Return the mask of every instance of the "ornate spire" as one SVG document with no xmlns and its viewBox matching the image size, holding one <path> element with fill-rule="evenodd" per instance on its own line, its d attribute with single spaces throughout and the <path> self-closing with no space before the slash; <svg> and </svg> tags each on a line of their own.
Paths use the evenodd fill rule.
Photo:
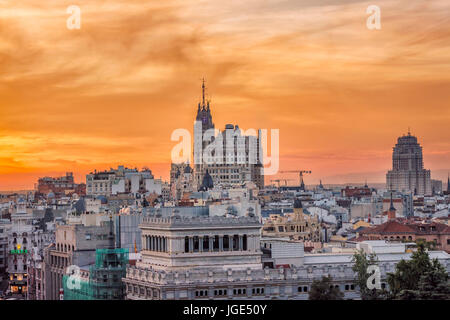
<svg viewBox="0 0 450 320">
<path fill-rule="evenodd" d="M 393 204 L 393 199 L 392 192 L 391 190 L 390 199 L 390 206 L 389 211 L 396 211 L 396 210 Z"/>
<path fill-rule="evenodd" d="M 204 110 L 205 107 L 205 80 L 206 79 L 202 78 L 202 106 Z"/>
</svg>

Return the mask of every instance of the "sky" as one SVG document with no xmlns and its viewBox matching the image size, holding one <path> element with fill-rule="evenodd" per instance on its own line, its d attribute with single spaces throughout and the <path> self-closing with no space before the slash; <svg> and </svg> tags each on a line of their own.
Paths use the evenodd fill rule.
<svg viewBox="0 0 450 320">
<path fill-rule="evenodd" d="M 392 150 L 397 138 L 411 130 L 423 147 L 425 168 L 432 170 L 432 178 L 446 180 L 450 167 L 450 2 L 446 0 L 375 0 L 371 1 L 345 0 L 182 0 L 109 0 L 71 1 L 0 0 L 0 190 L 32 189 L 38 177 L 74 172 L 77 181 L 84 182 L 84 175 L 94 169 L 103 170 L 122 164 L 134 168 L 150 167 L 156 177 L 167 179 L 169 175 L 171 151 L 175 144 L 169 137 L 176 128 L 192 129 L 198 103 L 201 97 L 201 78 L 205 78 L 215 126 L 222 129 L 229 122 L 245 129 L 280 129 L 280 170 L 310 169 L 313 173 L 304 179 L 308 183 L 384 182 L 392 163 Z M 379 5 L 381 16 L 381 30 L 371 30 L 366 27 L 368 5 Z M 77 5 L 81 10 L 81 28 L 67 29 L 67 7 Z M 266 183 L 275 178 L 298 179 L 295 173 L 266 177 Z"/>
</svg>

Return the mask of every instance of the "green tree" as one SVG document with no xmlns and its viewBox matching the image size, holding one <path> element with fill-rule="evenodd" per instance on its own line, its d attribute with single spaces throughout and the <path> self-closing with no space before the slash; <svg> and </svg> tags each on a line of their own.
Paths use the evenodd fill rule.
<svg viewBox="0 0 450 320">
<path fill-rule="evenodd" d="M 309 300 L 343 300 L 344 295 L 336 285 L 332 283 L 332 277 L 322 277 L 322 280 L 314 280 L 312 283 L 311 288 L 309 292 Z"/>
<path fill-rule="evenodd" d="M 368 255 L 361 249 L 354 254 L 352 258 L 353 265 L 352 269 L 356 274 L 356 278 L 354 283 L 359 289 L 362 300 L 379 300 L 384 298 L 386 294 L 385 290 L 376 289 L 376 288 L 370 290 L 367 286 L 367 281 L 371 274 L 368 273 L 367 270 L 370 265 L 378 265 L 378 259 L 375 253 L 372 253 Z"/>
<path fill-rule="evenodd" d="M 450 299 L 449 277 L 444 267 L 439 263 L 437 259 L 430 260 L 428 253 L 426 252 L 424 243 L 419 243 L 417 251 L 412 254 L 411 259 L 407 261 L 403 260 L 396 264 L 396 269 L 394 273 L 389 273 L 387 279 L 390 289 L 390 298 L 395 299 L 409 300 L 426 299 Z"/>
</svg>

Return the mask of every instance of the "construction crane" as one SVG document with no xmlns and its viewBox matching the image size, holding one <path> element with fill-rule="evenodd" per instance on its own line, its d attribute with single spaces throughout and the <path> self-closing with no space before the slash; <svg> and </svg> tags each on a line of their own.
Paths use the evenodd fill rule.
<svg viewBox="0 0 450 320">
<path fill-rule="evenodd" d="M 280 171 L 280 173 L 298 173 L 299 175 L 299 182 L 300 188 L 301 190 L 305 190 L 305 186 L 303 178 L 303 174 L 310 174 L 313 172 L 309 170 L 291 170 L 289 171 Z"/>
</svg>

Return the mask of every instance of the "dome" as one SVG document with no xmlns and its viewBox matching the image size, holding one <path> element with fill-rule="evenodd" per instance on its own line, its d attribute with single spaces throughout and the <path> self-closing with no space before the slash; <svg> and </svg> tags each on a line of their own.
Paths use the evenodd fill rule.
<svg viewBox="0 0 450 320">
<path fill-rule="evenodd" d="M 213 188 L 213 180 L 208 171 L 207 169 L 206 172 L 203 178 L 202 184 L 200 188 L 201 190 L 205 191 Z"/>
<path fill-rule="evenodd" d="M 101 196 L 97 196 L 96 199 L 99 199 L 101 202 L 101 204 L 107 204 L 107 198 L 105 196 L 99 195 Z"/>
</svg>

